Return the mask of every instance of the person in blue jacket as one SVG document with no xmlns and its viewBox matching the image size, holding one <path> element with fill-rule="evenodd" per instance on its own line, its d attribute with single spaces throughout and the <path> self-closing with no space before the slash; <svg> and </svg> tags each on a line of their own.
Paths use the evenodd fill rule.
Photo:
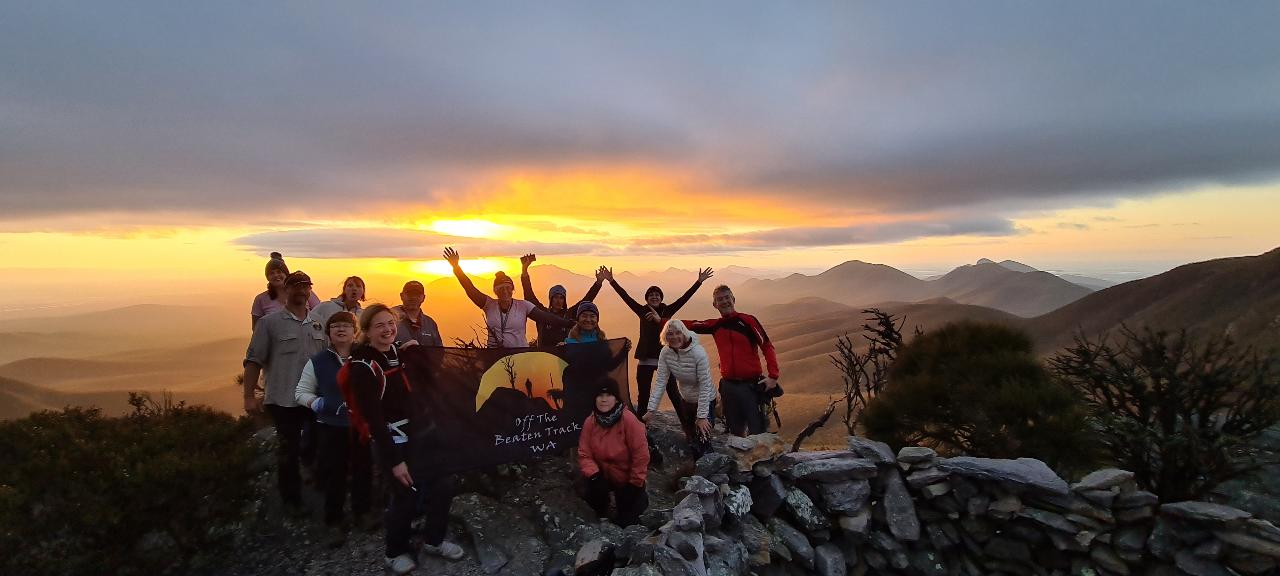
<svg viewBox="0 0 1280 576">
<path fill-rule="evenodd" d="M 312 357 L 304 367 L 295 395 L 298 404 L 311 409 L 316 415 L 319 461 L 325 498 L 324 520 L 334 533 L 330 545 L 340 545 L 345 539 L 343 508 L 347 493 L 350 488 L 352 515 L 358 518 L 366 516 L 370 510 L 371 474 L 371 457 L 368 445 L 359 441 L 353 434 L 349 416 L 349 410 L 338 384 L 338 372 L 350 358 L 356 335 L 357 319 L 350 311 L 339 311 L 329 317 L 324 327 L 330 343 L 329 347 Z"/>
</svg>

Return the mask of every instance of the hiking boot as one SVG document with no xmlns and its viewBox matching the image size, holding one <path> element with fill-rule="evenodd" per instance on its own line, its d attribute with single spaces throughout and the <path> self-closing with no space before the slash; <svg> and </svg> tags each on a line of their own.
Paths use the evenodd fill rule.
<svg viewBox="0 0 1280 576">
<path fill-rule="evenodd" d="M 396 557 L 384 559 L 384 566 L 393 573 L 399 575 L 407 574 L 413 570 L 416 566 L 414 559 L 408 554 L 403 554 Z"/>
<path fill-rule="evenodd" d="M 426 554 L 441 557 L 450 560 L 459 560 L 465 556 L 464 550 L 458 545 L 447 540 L 443 540 L 440 545 L 436 546 L 425 544 L 423 546 L 423 550 Z"/>
</svg>

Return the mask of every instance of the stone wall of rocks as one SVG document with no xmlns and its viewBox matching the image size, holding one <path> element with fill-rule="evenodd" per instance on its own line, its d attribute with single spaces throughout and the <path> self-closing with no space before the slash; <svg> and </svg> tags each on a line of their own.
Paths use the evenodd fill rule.
<svg viewBox="0 0 1280 576">
<path fill-rule="evenodd" d="M 815 574 L 825 576 L 876 574 L 927 576 L 962 575 L 1259 575 L 1280 573 L 1280 529 L 1237 509 L 1204 502 L 1159 503 L 1156 495 L 1137 489 L 1131 473 L 1113 469 L 1097 471 L 1071 486 L 1037 459 L 1000 460 L 968 457 L 940 458 L 929 448 L 907 447 L 895 454 L 884 444 L 850 437 L 848 450 L 785 452 L 787 446 L 775 435 L 765 434 L 734 439 L 698 460 L 695 475 L 682 480 L 679 503 L 671 509 L 655 509 L 646 514 L 644 528 L 634 527 L 612 541 L 596 540 L 582 547 L 576 560 L 578 574 L 693 576 Z"/>
</svg>

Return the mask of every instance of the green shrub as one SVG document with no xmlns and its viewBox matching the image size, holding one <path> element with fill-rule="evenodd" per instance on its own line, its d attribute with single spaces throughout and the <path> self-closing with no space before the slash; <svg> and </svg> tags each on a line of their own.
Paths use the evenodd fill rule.
<svg viewBox="0 0 1280 576">
<path fill-rule="evenodd" d="M 152 402 L 148 396 L 131 395 L 134 413 L 120 418 L 105 418 L 98 409 L 73 408 L 37 413 L 23 419 L 0 423 L 0 543 L 0 572 L 11 574 L 155 574 L 181 566 L 198 551 L 218 544 L 224 527 L 239 519 L 253 492 L 251 464 L 255 452 L 248 440 L 253 430 L 248 420 L 237 420 L 208 408 Z"/>
<path fill-rule="evenodd" d="M 1081 402 L 1069 388 L 1057 384 L 1033 354 L 1031 339 L 1022 332 L 998 325 L 961 321 L 917 337 L 901 348 L 890 370 L 886 388 L 868 404 L 862 421 L 868 436 L 896 446 L 924 445 L 943 453 L 1000 458 L 1034 457 L 1060 470 L 1078 470 L 1092 463 L 1092 452 Z"/>
</svg>

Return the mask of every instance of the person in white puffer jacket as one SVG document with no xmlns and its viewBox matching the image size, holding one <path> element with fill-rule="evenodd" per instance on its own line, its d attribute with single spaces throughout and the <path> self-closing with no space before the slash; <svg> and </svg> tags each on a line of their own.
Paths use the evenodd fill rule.
<svg viewBox="0 0 1280 576">
<path fill-rule="evenodd" d="M 673 319 L 667 322 L 662 333 L 663 346 L 659 354 L 659 361 L 648 403 L 648 409 L 643 418 L 647 423 L 651 418 L 652 413 L 656 411 L 667 386 L 668 376 L 673 376 L 677 383 L 682 401 L 675 408 L 685 434 L 693 450 L 695 458 L 700 457 L 705 450 L 713 427 L 715 394 L 708 356 L 698 339 L 681 321 Z"/>
</svg>

